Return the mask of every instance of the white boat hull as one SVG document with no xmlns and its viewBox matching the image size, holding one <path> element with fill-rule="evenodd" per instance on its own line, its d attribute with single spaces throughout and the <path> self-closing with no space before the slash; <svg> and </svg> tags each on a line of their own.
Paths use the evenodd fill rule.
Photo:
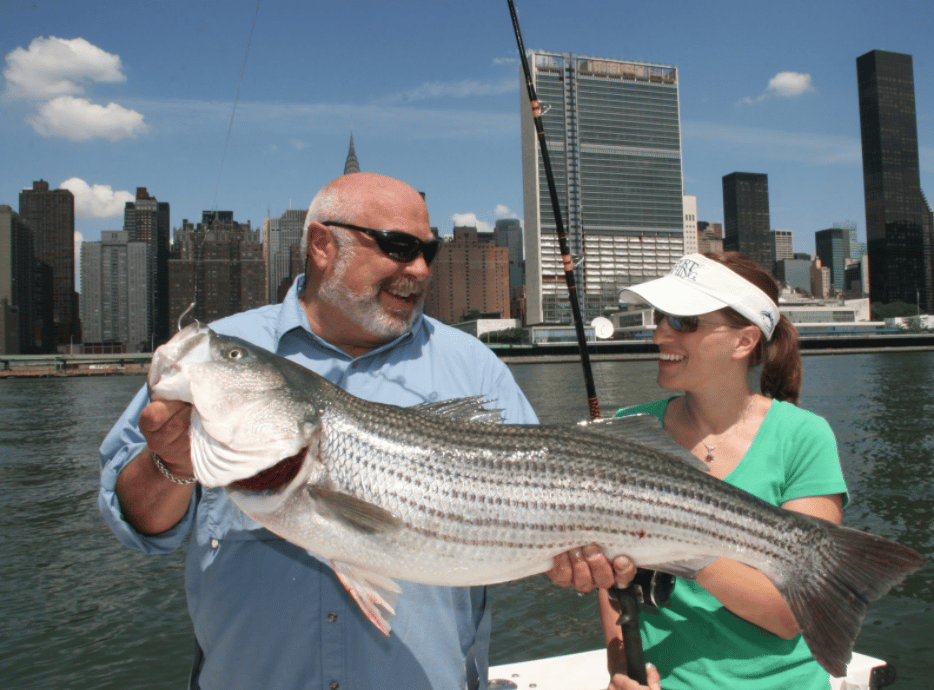
<svg viewBox="0 0 934 690">
<path fill-rule="evenodd" d="M 605 650 L 599 649 L 586 652 L 495 666 L 489 669 L 490 690 L 606 690 L 609 681 Z M 894 670 L 881 660 L 854 652 L 847 669 L 847 677 L 830 679 L 829 690 L 875 690 L 891 683 L 894 679 Z"/>
</svg>

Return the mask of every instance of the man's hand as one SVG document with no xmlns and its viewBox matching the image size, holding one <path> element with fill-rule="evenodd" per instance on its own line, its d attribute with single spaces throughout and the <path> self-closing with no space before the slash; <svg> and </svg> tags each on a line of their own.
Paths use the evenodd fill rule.
<svg viewBox="0 0 934 690">
<path fill-rule="evenodd" d="M 175 526 L 187 513 L 195 483 L 180 484 L 168 480 L 153 462 L 152 453 L 156 453 L 171 474 L 181 479 L 193 477 L 188 429 L 190 425 L 191 405 L 176 401 L 153 401 L 140 413 L 139 428 L 147 442 L 147 447 L 122 469 L 117 479 L 116 492 L 124 517 L 140 533 L 149 535 L 160 534 Z"/>
<path fill-rule="evenodd" d="M 545 573 L 556 585 L 564 587 L 572 586 L 580 592 L 587 593 L 596 588 L 608 589 L 614 585 L 627 587 L 636 574 L 636 566 L 627 556 L 617 556 L 611 562 L 597 545 L 590 545 L 555 556 L 553 568 Z"/>
<path fill-rule="evenodd" d="M 158 400 L 150 403 L 142 410 L 139 419 L 139 429 L 146 439 L 149 450 L 157 454 L 172 474 L 182 478 L 192 477 L 194 473 L 190 453 L 189 427 L 192 408 L 190 404 L 179 401 Z"/>
</svg>

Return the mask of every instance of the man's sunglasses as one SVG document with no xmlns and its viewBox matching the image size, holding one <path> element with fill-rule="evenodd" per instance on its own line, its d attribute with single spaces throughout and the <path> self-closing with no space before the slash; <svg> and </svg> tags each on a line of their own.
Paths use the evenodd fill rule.
<svg viewBox="0 0 934 690">
<path fill-rule="evenodd" d="M 405 263 L 412 261 L 421 253 L 424 257 L 426 265 L 430 265 L 436 255 L 441 244 L 439 239 L 425 241 L 411 234 L 395 230 L 386 231 L 373 229 L 338 221 L 320 221 L 323 225 L 340 227 L 364 233 L 375 240 L 380 250 L 394 260 Z"/>
<path fill-rule="evenodd" d="M 653 312 L 654 323 L 657 327 L 665 318 L 673 330 L 684 333 L 692 333 L 697 331 L 700 323 L 704 323 L 715 326 L 726 326 L 729 328 L 737 328 L 730 324 L 713 322 L 701 319 L 696 316 L 675 316 L 656 309 Z"/>
</svg>

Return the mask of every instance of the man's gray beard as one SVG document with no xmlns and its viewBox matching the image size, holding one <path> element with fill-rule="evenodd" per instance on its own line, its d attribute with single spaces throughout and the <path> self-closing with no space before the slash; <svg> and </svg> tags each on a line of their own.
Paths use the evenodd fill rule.
<svg viewBox="0 0 934 690">
<path fill-rule="evenodd" d="M 391 287 L 392 291 L 404 294 L 420 287 L 418 281 L 406 278 L 391 281 L 387 280 L 360 293 L 352 291 L 345 282 L 345 277 L 353 258 L 352 251 L 339 251 L 333 274 L 322 282 L 318 295 L 322 302 L 339 311 L 354 323 L 376 338 L 387 342 L 406 333 L 424 309 L 424 291 L 419 301 L 412 309 L 407 318 L 387 311 L 378 303 L 378 295 L 381 289 Z"/>
</svg>

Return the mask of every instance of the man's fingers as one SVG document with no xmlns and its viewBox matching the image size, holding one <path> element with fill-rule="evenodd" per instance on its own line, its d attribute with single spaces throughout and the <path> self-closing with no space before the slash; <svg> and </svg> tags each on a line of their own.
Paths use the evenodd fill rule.
<svg viewBox="0 0 934 690">
<path fill-rule="evenodd" d="M 154 432 L 160 430 L 169 420 L 176 416 L 181 412 L 185 413 L 185 420 L 190 419 L 190 413 L 191 405 L 182 401 L 162 400 L 158 400 L 149 403 L 140 413 L 139 426 L 141 431 L 145 431 Z"/>
</svg>

